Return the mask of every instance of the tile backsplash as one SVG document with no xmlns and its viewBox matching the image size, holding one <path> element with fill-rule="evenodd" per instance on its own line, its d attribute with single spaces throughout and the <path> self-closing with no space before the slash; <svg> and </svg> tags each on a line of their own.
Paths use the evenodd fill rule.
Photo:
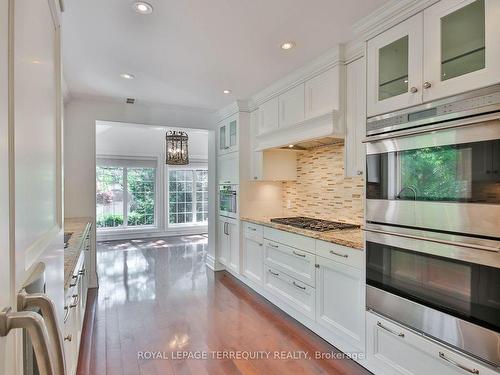
<svg viewBox="0 0 500 375">
<path fill-rule="evenodd" d="M 337 143 L 301 152 L 297 155 L 297 180 L 284 182 L 282 198 L 283 211 L 285 216 L 308 216 L 330 220 L 336 220 L 362 224 L 364 219 L 364 179 L 359 177 L 352 178 L 344 177 L 344 142 Z"/>
</svg>

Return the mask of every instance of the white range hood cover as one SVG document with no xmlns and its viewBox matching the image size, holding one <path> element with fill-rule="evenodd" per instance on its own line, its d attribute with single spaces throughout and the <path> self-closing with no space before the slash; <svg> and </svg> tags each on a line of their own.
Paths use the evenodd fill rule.
<svg viewBox="0 0 500 375">
<path fill-rule="evenodd" d="M 338 111 L 334 111 L 290 126 L 284 127 L 256 136 L 256 142 L 254 150 L 259 151 L 276 148 L 288 145 L 325 137 L 330 137 L 344 139 L 345 133 L 345 126 Z"/>
</svg>

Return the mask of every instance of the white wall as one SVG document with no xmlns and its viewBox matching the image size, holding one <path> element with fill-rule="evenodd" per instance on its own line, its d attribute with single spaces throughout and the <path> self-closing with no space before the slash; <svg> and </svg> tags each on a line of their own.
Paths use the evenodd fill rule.
<svg viewBox="0 0 500 375">
<path fill-rule="evenodd" d="M 151 107 L 138 104 L 133 105 L 120 102 L 111 101 L 104 98 L 74 98 L 65 104 L 64 123 L 64 179 L 65 217 L 89 217 L 95 220 L 95 167 L 96 145 L 96 121 L 119 122 L 185 128 L 214 130 L 214 113 L 205 110 L 168 106 Z M 215 183 L 215 169 L 209 167 L 209 183 Z M 215 225 L 214 221 L 208 225 Z M 211 198 L 215 200 L 215 195 Z"/>
<path fill-rule="evenodd" d="M 118 155 L 124 156 L 137 154 L 154 156 L 164 154 L 165 142 L 165 135 L 168 130 L 177 130 L 177 128 L 162 126 L 150 126 L 139 124 L 132 124 L 104 121 L 97 121 L 96 128 L 96 151 L 97 155 Z M 189 135 L 189 154 L 191 159 L 208 159 L 208 134 L 207 130 L 181 129 Z"/>
</svg>

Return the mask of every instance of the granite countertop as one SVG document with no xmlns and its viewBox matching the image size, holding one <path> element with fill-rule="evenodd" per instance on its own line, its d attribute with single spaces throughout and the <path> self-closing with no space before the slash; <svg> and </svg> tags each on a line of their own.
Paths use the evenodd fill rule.
<svg viewBox="0 0 500 375">
<path fill-rule="evenodd" d="M 83 248 L 84 233 L 88 225 L 92 222 L 91 218 L 65 218 L 64 225 L 64 232 L 74 232 L 68 242 L 68 247 L 64 251 L 64 289 L 67 290 L 71 281 L 71 277 L 73 274 L 81 252 Z"/>
<path fill-rule="evenodd" d="M 360 250 L 364 250 L 364 238 L 362 229 L 353 229 L 335 230 L 323 232 L 319 232 L 303 229 L 281 224 L 274 223 L 270 221 L 270 218 L 266 217 L 241 217 L 241 220 L 244 221 L 266 226 L 268 227 L 317 239 Z"/>
</svg>

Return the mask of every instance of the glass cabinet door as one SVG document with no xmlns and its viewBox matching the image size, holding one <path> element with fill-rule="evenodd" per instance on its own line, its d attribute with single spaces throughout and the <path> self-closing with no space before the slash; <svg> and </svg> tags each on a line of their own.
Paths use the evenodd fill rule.
<svg viewBox="0 0 500 375">
<path fill-rule="evenodd" d="M 423 14 L 419 13 L 412 17 L 375 37 L 367 42 L 367 107 L 368 117 L 393 111 L 421 103 L 422 97 L 421 91 L 422 65 L 422 50 L 423 42 L 422 38 Z"/>
<path fill-rule="evenodd" d="M 234 120 L 229 123 L 229 147 L 231 147 L 236 146 L 237 142 L 237 122 L 238 121 Z"/>
<path fill-rule="evenodd" d="M 423 98 L 425 102 L 495 84 L 500 82 L 500 39 L 500 24 L 499 20 L 500 0 L 443 0 L 424 10 L 424 45 Z"/>
<path fill-rule="evenodd" d="M 470 4 L 451 13 L 441 18 L 441 80 L 443 81 L 475 71 L 480 70 L 485 68 L 485 7 L 484 0 L 476 0 Z"/>
<path fill-rule="evenodd" d="M 219 127 L 219 150 L 224 150 L 227 148 L 226 141 L 226 125 Z"/>
<path fill-rule="evenodd" d="M 408 92 L 408 35 L 407 35 L 379 49 L 379 54 L 378 59 L 379 63 L 378 96 L 378 100 L 380 101 Z"/>
</svg>

